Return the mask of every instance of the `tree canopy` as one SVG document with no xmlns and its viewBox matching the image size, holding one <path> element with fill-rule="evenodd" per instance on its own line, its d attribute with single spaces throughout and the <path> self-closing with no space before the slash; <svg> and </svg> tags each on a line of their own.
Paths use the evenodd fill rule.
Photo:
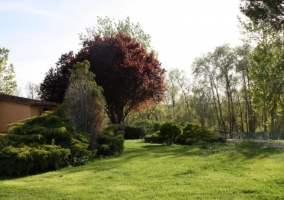
<svg viewBox="0 0 284 200">
<path fill-rule="evenodd" d="M 284 5 L 282 0 L 242 0 L 242 3 L 240 7 L 242 13 L 246 15 L 252 21 L 256 23 L 265 22 L 269 24 L 273 28 L 277 30 L 279 30 L 283 29 L 284 21 Z"/>
<path fill-rule="evenodd" d="M 149 53 L 152 49 L 151 45 L 150 47 L 151 39 L 150 35 L 145 33 L 141 27 L 139 23 L 135 24 L 131 22 L 129 17 L 128 17 L 124 20 L 119 20 L 117 23 L 115 20 L 108 17 L 103 18 L 99 17 L 97 17 L 97 25 L 86 29 L 86 33 L 80 33 L 79 36 L 81 41 L 83 42 L 87 40 L 91 40 L 95 37 L 97 36 L 106 37 L 114 36 L 121 32 L 129 36 L 137 42 L 140 43 Z"/>
<path fill-rule="evenodd" d="M 50 69 L 41 85 L 41 98 L 50 101 L 62 102 L 67 87 L 69 83 L 70 71 L 73 67 L 74 63 L 86 60 L 90 61 L 90 70 L 96 75 L 95 80 L 99 86 L 103 87 L 103 92 L 106 102 L 105 109 L 112 123 L 121 123 L 131 110 L 137 109 L 146 102 L 160 101 L 163 97 L 165 88 L 164 81 L 164 76 L 165 70 L 161 68 L 161 64 L 157 59 L 153 51 L 150 53 L 138 42 L 120 31 L 116 36 L 97 36 L 92 39 L 86 39 L 83 43 L 83 47 L 75 56 L 73 52 L 67 54 L 63 54 L 57 63 L 56 69 Z"/>
</svg>

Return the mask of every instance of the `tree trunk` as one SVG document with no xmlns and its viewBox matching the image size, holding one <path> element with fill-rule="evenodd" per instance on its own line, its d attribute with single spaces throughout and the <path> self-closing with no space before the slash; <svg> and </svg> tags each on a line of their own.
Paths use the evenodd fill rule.
<svg viewBox="0 0 284 200">
<path fill-rule="evenodd" d="M 94 133 L 90 135 L 90 141 L 88 149 L 91 150 L 95 150 L 97 147 L 97 135 L 98 134 Z"/>
</svg>

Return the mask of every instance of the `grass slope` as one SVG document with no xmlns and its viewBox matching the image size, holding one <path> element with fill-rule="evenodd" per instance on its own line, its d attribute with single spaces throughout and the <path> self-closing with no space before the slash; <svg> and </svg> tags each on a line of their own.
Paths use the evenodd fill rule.
<svg viewBox="0 0 284 200">
<path fill-rule="evenodd" d="M 113 199 L 284 199 L 284 150 L 267 147 L 265 144 L 245 143 L 208 144 L 188 146 L 183 146 L 175 145 L 169 146 L 153 144 L 146 144 L 136 140 L 125 141 L 125 150 L 122 156 L 116 158 L 96 160 L 84 166 L 66 168 L 58 171 L 20 178 L 16 178 L 0 179 L 0 199 Z"/>
</svg>

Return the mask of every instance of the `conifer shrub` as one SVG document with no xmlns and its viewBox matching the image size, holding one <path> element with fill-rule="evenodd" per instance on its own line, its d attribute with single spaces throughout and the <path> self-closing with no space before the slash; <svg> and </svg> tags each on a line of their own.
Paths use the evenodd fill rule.
<svg viewBox="0 0 284 200">
<path fill-rule="evenodd" d="M 104 128 L 104 129 L 99 137 L 98 143 L 99 143 L 98 151 L 97 154 L 99 157 L 108 156 L 115 156 L 119 155 L 123 152 L 124 146 L 124 132 L 119 124 L 112 124 Z"/>
<path fill-rule="evenodd" d="M 10 125 L 9 134 L 1 135 L 0 140 L 0 176 L 14 176 L 30 174 L 34 174 L 42 172 L 54 170 L 74 163 L 78 160 L 92 159 L 95 155 L 96 152 L 87 150 L 90 135 L 82 132 L 76 132 L 71 122 L 60 116 L 55 113 L 47 112 L 40 116 L 27 119 L 21 121 Z"/>
<path fill-rule="evenodd" d="M 90 134 L 76 130 L 72 122 L 64 117 L 64 110 L 60 106 L 55 113 L 51 112 L 47 112 L 40 116 L 26 119 L 10 125 L 9 134 L 0 134 L 0 176 L 18 176 L 38 173 L 55 170 L 59 168 L 71 165 L 75 166 L 83 164 L 87 161 L 102 156 L 120 155 L 124 148 L 124 132 L 120 125 L 114 124 L 107 126 L 98 137 L 98 145 L 96 150 L 89 150 Z"/>
<path fill-rule="evenodd" d="M 177 137 L 176 142 L 178 144 L 186 145 L 190 145 L 198 142 L 199 141 L 204 141 L 213 143 L 214 142 L 224 142 L 226 141 L 225 138 L 220 135 L 208 130 L 200 125 L 192 123 L 188 123 L 183 127 L 183 131 L 182 134 Z"/>
<path fill-rule="evenodd" d="M 71 154 L 70 149 L 61 148 L 60 146 L 46 145 L 37 146 L 33 147 L 24 145 L 16 147 L 12 146 L 8 146 L 4 148 L 0 151 L 0 176 L 17 176 L 22 175 L 39 173 L 45 171 L 55 170 L 59 168 L 67 165 L 68 158 Z"/>
<path fill-rule="evenodd" d="M 165 136 L 161 136 L 160 133 L 160 131 L 159 131 L 155 132 L 156 133 L 146 135 L 144 138 L 145 143 L 157 143 L 159 144 L 166 143 L 167 138 Z"/>
<path fill-rule="evenodd" d="M 165 122 L 161 127 L 160 131 L 160 135 L 166 137 L 167 139 L 167 144 L 170 145 L 175 141 L 176 137 L 182 133 L 182 130 L 180 126 L 179 125 L 172 122 Z"/>
</svg>

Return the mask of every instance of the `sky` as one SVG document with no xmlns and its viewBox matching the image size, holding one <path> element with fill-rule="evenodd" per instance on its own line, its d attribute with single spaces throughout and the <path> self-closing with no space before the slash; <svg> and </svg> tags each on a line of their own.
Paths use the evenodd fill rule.
<svg viewBox="0 0 284 200">
<path fill-rule="evenodd" d="M 22 89 L 21 95 L 26 97 L 25 90 L 25 86 L 29 81 L 39 85 L 43 80 L 47 71 L 54 66 L 62 54 L 72 51 L 77 52 L 80 48 L 79 33 L 86 33 L 86 28 L 96 26 L 97 16 L 102 17 L 109 17 L 117 21 L 124 20 L 128 17 L 134 24 L 139 23 L 144 32 L 151 36 L 151 47 L 157 51 L 159 56 L 158 59 L 162 63 L 162 67 L 168 70 L 175 68 L 183 70 L 191 77 L 191 66 L 195 58 L 199 57 L 208 52 L 213 51 L 215 47 L 228 43 L 232 48 L 241 44 L 241 35 L 238 26 L 238 20 L 237 16 L 241 16 L 239 9 L 240 0 L 47 0 L 0 0 L 0 48 L 4 47 L 10 50 L 8 63 L 14 63 L 17 85 Z"/>
</svg>

